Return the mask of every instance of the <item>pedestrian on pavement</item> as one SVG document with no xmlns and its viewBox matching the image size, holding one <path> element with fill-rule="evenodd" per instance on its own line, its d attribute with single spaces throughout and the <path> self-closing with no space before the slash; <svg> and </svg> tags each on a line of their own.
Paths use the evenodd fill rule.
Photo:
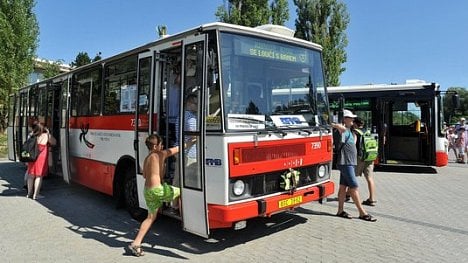
<svg viewBox="0 0 468 263">
<path fill-rule="evenodd" d="M 375 194 L 374 170 L 374 161 L 366 161 L 361 158 L 358 153 L 356 172 L 356 176 L 362 176 L 363 173 L 367 183 L 369 195 L 368 199 L 362 202 L 363 205 L 374 206 L 376 205 Z M 364 133 L 366 132 L 364 127 L 365 125 L 365 121 L 359 117 L 355 117 L 353 124 L 353 132 L 356 137 L 357 142 L 361 142 Z M 356 144 L 357 152 L 361 152 L 362 143 Z M 361 132 L 356 131 L 360 130 Z"/>
<path fill-rule="evenodd" d="M 458 160 L 458 156 L 456 144 L 456 140 L 457 136 L 455 132 L 455 128 L 452 126 L 451 125 L 448 129 L 448 133 L 447 137 L 448 141 L 448 152 L 449 154 L 452 149 L 453 151 L 455 156 Z"/>
<path fill-rule="evenodd" d="M 465 158 L 466 138 L 466 132 L 465 134 L 466 129 L 464 125 L 459 127 L 456 142 L 456 146 L 458 150 L 458 157 L 457 161 L 460 163 L 465 163 Z"/>
<path fill-rule="evenodd" d="M 341 144 L 339 147 L 337 154 L 337 167 L 340 171 L 340 178 L 338 196 L 338 207 L 337 216 L 349 219 L 353 218 L 348 213 L 344 211 L 344 204 L 347 192 L 350 195 L 359 212 L 359 219 L 373 222 L 377 220 L 366 212 L 361 204 L 358 189 L 358 185 L 355 173 L 355 167 L 357 164 L 357 158 L 356 139 L 351 130 L 353 123 L 353 119 L 358 117 L 348 110 L 344 110 L 343 118 L 343 124 L 332 123 L 332 127 L 338 130 L 341 135 Z"/>
<path fill-rule="evenodd" d="M 148 210 L 148 216 L 142 223 L 138 233 L 134 241 L 127 247 L 131 254 L 138 257 L 145 255 L 141 246 L 144 237 L 156 219 L 158 210 L 162 206 L 164 202 L 171 202 L 180 196 L 180 188 L 169 185 L 163 182 L 165 172 L 164 165 L 167 158 L 176 154 L 179 152 L 179 146 L 173 147 L 163 151 L 163 144 L 162 139 L 158 134 L 153 134 L 148 136 L 145 143 L 149 151 L 149 155 L 145 158 L 143 166 L 143 176 L 145 179 L 144 195 Z"/>
<path fill-rule="evenodd" d="M 31 198 L 35 200 L 44 197 L 39 194 L 41 188 L 43 176 L 44 177 L 48 175 L 48 161 L 49 151 L 48 146 L 56 146 L 56 139 L 52 136 L 47 128 L 42 124 L 38 122 L 38 123 L 32 125 L 32 136 L 37 136 L 37 143 L 39 152 L 40 152 L 37 158 L 34 162 L 29 162 L 28 164 L 27 175 L 28 173 L 27 186 L 28 190 L 27 197 Z"/>
<path fill-rule="evenodd" d="M 29 139 L 33 134 L 33 126 L 37 125 L 40 122 L 35 118 L 31 120 L 31 124 L 28 127 L 28 132 L 27 139 Z M 27 183 L 29 175 L 28 176 L 28 172 L 26 169 L 24 176 L 24 184 L 23 188 L 27 191 L 28 190 Z M 27 168 L 27 163 L 25 163 L 25 164 Z"/>
</svg>

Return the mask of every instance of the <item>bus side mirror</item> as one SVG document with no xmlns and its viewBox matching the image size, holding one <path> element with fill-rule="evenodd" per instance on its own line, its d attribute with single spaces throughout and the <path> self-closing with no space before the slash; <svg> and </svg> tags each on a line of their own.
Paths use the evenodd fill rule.
<svg viewBox="0 0 468 263">
<path fill-rule="evenodd" d="M 460 108 L 460 99 L 458 94 L 452 94 L 452 103 L 453 109 L 457 109 Z"/>
</svg>

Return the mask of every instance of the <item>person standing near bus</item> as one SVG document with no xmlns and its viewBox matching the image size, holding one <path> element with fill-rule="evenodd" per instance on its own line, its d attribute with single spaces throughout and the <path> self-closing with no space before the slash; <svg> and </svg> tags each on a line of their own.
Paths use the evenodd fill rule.
<svg viewBox="0 0 468 263">
<path fill-rule="evenodd" d="M 458 150 L 458 156 L 457 161 L 460 163 L 465 163 L 465 157 L 466 139 L 467 141 L 466 134 L 466 129 L 465 125 L 461 125 L 458 129 L 456 142 L 456 146 Z"/>
<path fill-rule="evenodd" d="M 31 198 L 35 200 L 44 197 L 39 194 L 42 184 L 42 180 L 44 176 L 47 176 L 48 172 L 48 160 L 49 152 L 48 148 L 50 144 L 52 146 L 56 145 L 56 139 L 50 134 L 48 129 L 42 124 L 38 122 L 32 125 L 32 136 L 37 136 L 37 143 L 39 152 L 40 152 L 37 158 L 34 162 L 29 162 L 27 172 L 28 176 L 27 181 L 27 186 L 28 190 L 27 197 Z"/>
<path fill-rule="evenodd" d="M 337 153 L 337 166 L 340 171 L 340 179 L 338 195 L 338 207 L 337 216 L 349 219 L 353 218 L 348 213 L 344 211 L 344 204 L 347 192 L 350 195 L 359 212 L 359 219 L 373 222 L 377 220 L 366 212 L 361 204 L 358 189 L 358 185 L 355 173 L 355 167 L 357 164 L 357 158 L 356 139 L 351 129 L 353 125 L 353 118 L 358 117 L 348 110 L 344 110 L 344 115 L 343 124 L 332 123 L 332 127 L 338 130 L 341 135 L 341 144 L 338 152 Z"/>
<path fill-rule="evenodd" d="M 144 195 L 148 210 L 148 216 L 142 223 L 138 233 L 133 242 L 127 247 L 131 254 L 138 257 L 145 255 L 141 246 L 144 237 L 156 219 L 158 210 L 162 206 L 164 202 L 170 202 L 176 199 L 180 196 L 180 188 L 169 185 L 163 182 L 165 172 L 164 169 L 165 160 L 169 157 L 175 155 L 180 151 L 178 146 L 163 150 L 162 138 L 156 134 L 152 134 L 146 138 L 145 143 L 149 151 L 149 155 L 145 158 L 143 166 L 143 176 L 145 179 Z"/>
<path fill-rule="evenodd" d="M 356 170 L 356 176 L 362 176 L 363 173 L 368 185 L 369 198 L 362 202 L 363 205 L 374 206 L 376 203 L 375 198 L 375 194 L 374 169 L 374 161 L 368 161 L 362 160 L 358 154 Z M 353 132 L 356 136 L 357 142 L 360 142 L 362 137 L 365 132 L 365 127 L 364 129 L 365 121 L 357 116 L 354 120 L 353 128 Z M 362 145 L 360 143 L 356 144 L 357 152 L 361 152 Z M 361 132 L 356 131 L 360 130 Z"/>
</svg>

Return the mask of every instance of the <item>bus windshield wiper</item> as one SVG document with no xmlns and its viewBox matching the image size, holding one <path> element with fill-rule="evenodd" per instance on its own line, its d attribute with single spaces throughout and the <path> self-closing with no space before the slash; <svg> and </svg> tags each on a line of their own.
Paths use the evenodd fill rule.
<svg viewBox="0 0 468 263">
<path fill-rule="evenodd" d="M 247 117 L 242 117 L 232 116 L 228 116 L 229 119 L 234 119 L 239 120 L 250 121 L 254 122 L 258 124 L 265 124 L 265 121 L 253 118 Z"/>
</svg>

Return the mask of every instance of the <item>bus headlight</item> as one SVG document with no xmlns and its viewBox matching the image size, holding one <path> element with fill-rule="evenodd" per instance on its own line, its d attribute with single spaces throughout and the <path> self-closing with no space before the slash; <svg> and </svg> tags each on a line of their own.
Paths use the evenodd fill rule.
<svg viewBox="0 0 468 263">
<path fill-rule="evenodd" d="M 320 165 L 318 169 L 318 176 L 319 178 L 323 178 L 326 174 L 327 173 L 327 169 L 325 165 Z"/>
<path fill-rule="evenodd" d="M 245 189 L 245 183 L 241 180 L 237 180 L 233 185 L 233 191 L 234 195 L 239 196 L 243 194 Z"/>
</svg>

